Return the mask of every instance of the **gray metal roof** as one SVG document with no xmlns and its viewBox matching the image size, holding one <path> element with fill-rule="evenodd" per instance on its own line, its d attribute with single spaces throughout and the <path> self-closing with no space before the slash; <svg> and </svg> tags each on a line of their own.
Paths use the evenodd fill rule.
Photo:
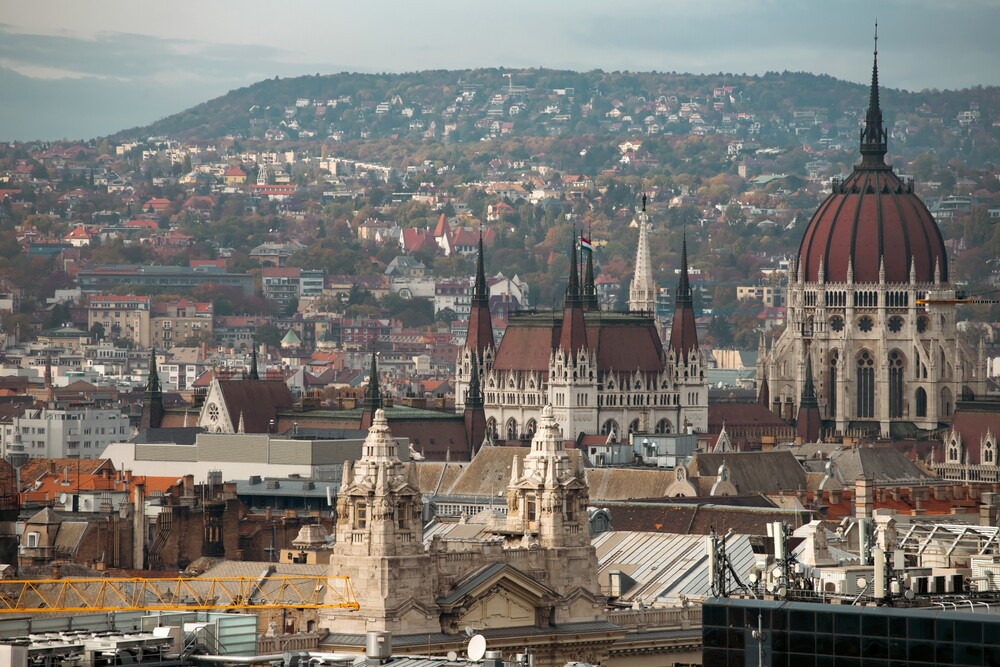
<svg viewBox="0 0 1000 667">
<path fill-rule="evenodd" d="M 682 595 L 690 599 L 704 599 L 710 595 L 710 585 L 708 573 L 708 556 L 703 535 L 685 535 L 627 531 L 611 531 L 596 536 L 592 541 L 597 551 L 599 575 L 603 587 L 609 584 L 609 572 L 620 571 L 636 582 L 617 599 L 625 603 L 640 602 L 644 604 L 676 600 Z M 726 553 L 741 578 L 752 569 L 754 558 L 748 535 L 735 535 L 727 541 Z"/>
</svg>

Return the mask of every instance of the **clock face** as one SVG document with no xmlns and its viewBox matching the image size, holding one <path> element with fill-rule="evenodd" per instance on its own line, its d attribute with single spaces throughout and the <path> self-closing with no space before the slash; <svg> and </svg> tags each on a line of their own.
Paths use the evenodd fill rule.
<svg viewBox="0 0 1000 667">
<path fill-rule="evenodd" d="M 219 420 L 220 414 L 219 406 L 214 402 L 207 405 L 207 413 L 209 418 L 212 422 L 216 422 Z"/>
</svg>

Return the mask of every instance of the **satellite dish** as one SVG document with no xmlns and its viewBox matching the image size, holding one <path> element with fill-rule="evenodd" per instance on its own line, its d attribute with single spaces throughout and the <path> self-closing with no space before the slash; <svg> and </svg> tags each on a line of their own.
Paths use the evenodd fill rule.
<svg viewBox="0 0 1000 667">
<path fill-rule="evenodd" d="M 915 595 L 914 593 L 911 589 L 907 589 L 904 593 L 904 597 L 908 600 L 912 601 L 914 599 Z"/>
<path fill-rule="evenodd" d="M 470 660 L 477 661 L 482 659 L 485 655 L 487 646 L 485 637 L 480 634 L 476 634 L 469 641 L 467 649 L 467 653 Z"/>
<path fill-rule="evenodd" d="M 856 583 L 856 584 L 859 589 L 863 589 L 867 587 L 869 585 L 868 584 L 867 580 L 863 577 L 858 577 Z"/>
<path fill-rule="evenodd" d="M 463 628 L 465 633 L 470 638 L 476 634 L 475 630 L 471 627 L 471 626 L 467 625 Z"/>
<path fill-rule="evenodd" d="M 456 661 L 458 657 L 457 653 L 454 651 L 449 651 L 447 654 L 447 659 L 452 662 Z"/>
<path fill-rule="evenodd" d="M 59 503 L 62 504 L 66 504 L 68 500 L 68 494 L 64 493 L 62 493 L 59 498 Z"/>
</svg>

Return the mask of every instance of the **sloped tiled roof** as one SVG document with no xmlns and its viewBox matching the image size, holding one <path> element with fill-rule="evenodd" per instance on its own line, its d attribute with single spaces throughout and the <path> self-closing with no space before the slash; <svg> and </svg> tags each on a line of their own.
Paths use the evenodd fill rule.
<svg viewBox="0 0 1000 667">
<path fill-rule="evenodd" d="M 675 481 L 674 471 L 633 468 L 591 468 L 586 470 L 591 502 L 599 502 L 609 500 L 621 500 L 639 498 L 660 498 L 664 496 L 667 488 Z"/>
<path fill-rule="evenodd" d="M 691 465 L 694 469 L 691 475 L 706 478 L 715 478 L 720 467 L 724 461 L 729 469 L 729 479 L 740 494 L 771 493 L 783 490 L 806 489 L 806 472 L 790 451 L 784 451 L 756 452 L 701 453 L 695 455 Z"/>
</svg>

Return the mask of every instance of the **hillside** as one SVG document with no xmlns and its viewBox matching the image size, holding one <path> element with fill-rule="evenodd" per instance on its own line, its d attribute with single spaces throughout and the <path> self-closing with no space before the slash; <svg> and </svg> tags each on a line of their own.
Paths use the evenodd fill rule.
<svg viewBox="0 0 1000 667">
<path fill-rule="evenodd" d="M 782 127 L 803 119 L 826 134 L 832 126 L 850 124 L 868 103 L 867 87 L 826 76 L 792 72 L 768 73 L 763 76 L 625 72 L 481 69 L 456 71 L 439 70 L 400 74 L 337 74 L 266 80 L 234 91 L 147 126 L 117 133 L 114 140 L 160 136 L 209 142 L 226 136 L 283 140 L 328 139 L 336 140 L 402 138 L 478 141 L 488 134 L 516 136 L 624 136 L 642 134 L 687 134 L 693 121 L 684 111 L 697 110 L 696 121 L 714 133 L 739 135 L 756 122 L 764 140 L 777 119 Z M 978 147 L 985 157 L 993 153 L 998 134 L 991 121 L 1000 117 L 1000 87 L 979 87 L 965 90 L 911 92 L 882 88 L 881 96 L 887 122 L 917 139 L 916 150 L 938 150 L 936 131 L 921 140 L 919 134 L 925 125 L 951 125 L 961 112 L 976 112 L 986 133 Z M 800 122 L 793 135 L 812 132 Z"/>
</svg>

